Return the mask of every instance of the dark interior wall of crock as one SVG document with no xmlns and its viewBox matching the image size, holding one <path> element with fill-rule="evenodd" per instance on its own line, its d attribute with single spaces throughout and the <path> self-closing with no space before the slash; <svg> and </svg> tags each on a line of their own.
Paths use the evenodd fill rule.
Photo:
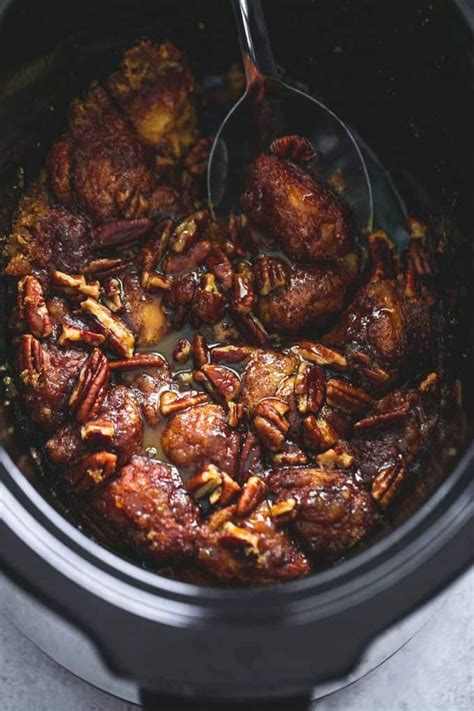
<svg viewBox="0 0 474 711">
<path fill-rule="evenodd" d="M 472 171 L 473 77 L 469 58 L 472 35 L 453 1 L 399 0 L 266 0 L 263 4 L 277 61 L 291 79 L 302 82 L 353 126 L 377 154 L 394 179 L 412 213 L 425 218 L 434 217 L 439 230 L 448 233 L 448 247 L 442 279 L 452 297 L 452 316 L 458 321 L 451 342 L 453 369 L 464 375 L 468 406 L 472 388 L 472 351 L 469 356 L 469 333 L 472 329 Z M 17 167 L 23 165 L 26 184 L 36 175 L 52 140 L 63 128 L 69 101 L 85 89 L 91 80 L 105 75 L 116 65 L 122 49 L 143 37 L 170 39 L 186 49 L 198 76 L 223 74 L 240 57 L 230 4 L 222 0 L 181 1 L 133 0 L 63 2 L 59 0 L 15 0 L 9 4 L 0 26 L 0 194 L 5 232 L 18 191 L 10 190 L 17 178 Z"/>
</svg>

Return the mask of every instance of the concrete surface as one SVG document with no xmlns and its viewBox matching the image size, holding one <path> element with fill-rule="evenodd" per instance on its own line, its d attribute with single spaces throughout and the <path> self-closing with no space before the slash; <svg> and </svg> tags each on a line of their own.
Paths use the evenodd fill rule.
<svg viewBox="0 0 474 711">
<path fill-rule="evenodd" d="M 474 707 L 473 667 L 474 663 L 474 571 L 470 571 L 452 586 L 448 598 L 437 615 L 406 646 L 379 668 L 357 683 L 319 701 L 314 708 L 321 711 L 472 711 Z M 137 707 L 121 702 L 86 684 L 61 668 L 31 643 L 4 617 L 0 615 L 0 711 L 136 711 Z"/>
</svg>

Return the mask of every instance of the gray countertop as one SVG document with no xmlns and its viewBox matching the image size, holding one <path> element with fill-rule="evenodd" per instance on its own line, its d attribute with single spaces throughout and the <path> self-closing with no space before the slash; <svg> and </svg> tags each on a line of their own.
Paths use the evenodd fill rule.
<svg viewBox="0 0 474 711">
<path fill-rule="evenodd" d="M 474 573 L 472 569 L 453 585 L 441 607 L 423 629 L 394 656 L 364 678 L 348 687 L 318 701 L 315 706 L 320 711 L 456 711 L 471 711 L 474 707 Z M 6 711 L 136 711 L 137 707 L 122 702 L 88 685 L 60 667 L 23 636 L 6 617 L 0 615 L 0 710 Z"/>
</svg>

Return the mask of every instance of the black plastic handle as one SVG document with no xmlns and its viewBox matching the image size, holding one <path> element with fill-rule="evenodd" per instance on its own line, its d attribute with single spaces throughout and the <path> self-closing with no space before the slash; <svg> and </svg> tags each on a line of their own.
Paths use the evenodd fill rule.
<svg viewBox="0 0 474 711">
<path fill-rule="evenodd" d="M 141 695 L 142 708 L 146 711 L 309 711 L 312 703 L 310 694 L 290 697 L 282 699 L 262 699 L 234 701 L 224 701 L 192 699 L 185 699 L 161 695 L 142 690 Z"/>
</svg>

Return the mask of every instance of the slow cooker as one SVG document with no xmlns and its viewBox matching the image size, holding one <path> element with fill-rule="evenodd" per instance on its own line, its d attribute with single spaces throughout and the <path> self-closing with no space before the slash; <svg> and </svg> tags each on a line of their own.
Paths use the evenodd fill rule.
<svg viewBox="0 0 474 711">
<path fill-rule="evenodd" d="M 388 185 L 408 214 L 427 216 L 448 244 L 441 279 L 453 326 L 447 347 L 450 366 L 463 386 L 466 415 L 464 445 L 438 462 L 439 484 L 424 501 L 414 502 L 409 515 L 400 516 L 393 527 L 369 547 L 331 569 L 299 581 L 261 589 L 221 589 L 197 586 L 160 576 L 100 546 L 74 524 L 74 514 L 53 490 L 17 418 L 8 367 L 8 338 L 4 344 L 5 393 L 1 407 L 2 447 L 0 454 L 2 481 L 0 558 L 8 578 L 38 601 L 38 616 L 46 609 L 82 632 L 116 677 L 132 680 L 140 687 L 145 705 L 158 704 L 160 699 L 256 701 L 283 699 L 287 708 L 305 707 L 313 686 L 350 673 L 376 635 L 424 604 L 464 570 L 472 559 L 472 515 L 474 456 L 474 400 L 472 200 L 473 97 L 472 38 L 474 9 L 471 3 L 442 0 L 337 0 L 269 0 L 263 3 L 276 58 L 289 80 L 307 87 L 349 123 L 371 160 L 374 184 Z M 0 2 L 0 216 L 2 233 L 7 233 L 18 189 L 37 174 L 53 137 L 63 129 L 69 100 L 112 69 L 123 49 L 142 37 L 171 40 L 185 48 L 198 76 L 212 87 L 240 57 L 230 4 L 217 0 L 196 3 L 161 0 L 115 0 L 69 4 L 57 0 Z M 220 116 L 208 117 L 210 131 L 216 129 Z"/>
</svg>

